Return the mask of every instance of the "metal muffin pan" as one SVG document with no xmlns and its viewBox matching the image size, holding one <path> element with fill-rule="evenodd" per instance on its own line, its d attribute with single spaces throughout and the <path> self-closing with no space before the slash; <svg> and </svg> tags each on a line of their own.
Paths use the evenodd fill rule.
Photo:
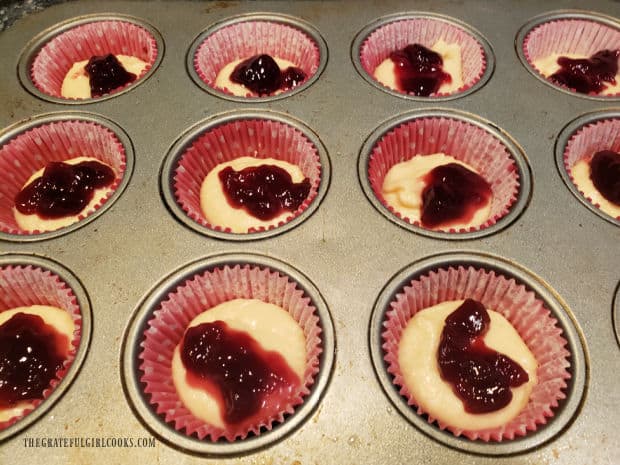
<svg viewBox="0 0 620 465">
<path fill-rule="evenodd" d="M 123 386 L 134 409 L 142 420 L 156 435 L 175 447 L 195 453 L 219 456 L 224 455 L 246 454 L 258 450 L 284 438 L 305 422 L 317 407 L 326 388 L 334 365 L 336 345 L 333 324 L 329 310 L 319 291 L 306 276 L 297 270 L 283 263 L 268 257 L 250 254 L 224 254 L 197 261 L 186 266 L 163 279 L 138 306 L 132 318 L 123 342 L 121 363 L 122 367 Z M 275 424 L 273 429 L 261 431 L 260 435 L 251 435 L 246 439 L 229 442 L 222 440 L 214 442 L 207 439 L 203 440 L 176 430 L 154 411 L 155 406 L 150 403 L 140 380 L 144 373 L 140 368 L 141 361 L 139 357 L 145 332 L 148 328 L 148 321 L 153 317 L 153 313 L 167 297 L 169 293 L 174 291 L 179 285 L 209 270 L 236 265 L 248 265 L 270 270 L 290 278 L 311 302 L 315 306 L 321 330 L 320 334 L 322 351 L 319 363 L 319 371 L 311 387 L 311 391 L 302 404 L 295 408 L 294 415 L 286 415 L 283 423 Z"/>
<path fill-rule="evenodd" d="M 43 31 L 29 42 L 26 46 L 20 57 L 18 65 L 18 76 L 24 87 L 31 93 L 39 98 L 56 103 L 75 105 L 85 104 L 114 98 L 135 88 L 148 79 L 157 69 L 162 60 L 164 53 L 164 41 L 159 31 L 149 24 L 139 19 L 128 15 L 110 14 L 92 14 L 69 19 L 53 26 Z M 36 87 L 32 81 L 31 74 L 32 65 L 37 55 L 46 44 L 56 37 L 78 26 L 100 21 L 119 21 L 132 23 L 144 29 L 152 36 L 155 41 L 158 52 L 155 62 L 144 76 L 122 90 L 101 96 L 88 99 L 68 99 L 46 94 Z"/>
<path fill-rule="evenodd" d="M 448 446 L 467 452 L 493 456 L 500 456 L 521 453 L 539 446 L 550 440 L 569 425 L 585 400 L 586 386 L 588 375 L 588 358 L 582 334 L 572 312 L 555 292 L 546 286 L 540 278 L 516 264 L 510 263 L 493 256 L 467 253 L 452 253 L 432 256 L 414 263 L 399 272 L 391 278 L 377 298 L 371 318 L 369 334 L 369 341 L 372 359 L 378 378 L 385 392 L 400 413 L 415 426 L 434 439 Z M 420 416 L 399 392 L 397 386 L 393 384 L 393 376 L 388 373 L 384 359 L 385 352 L 382 346 L 382 335 L 386 312 L 390 309 L 390 304 L 398 293 L 412 281 L 437 269 L 461 266 L 487 270 L 512 279 L 534 292 L 537 298 L 542 300 L 558 323 L 567 342 L 567 348 L 570 353 L 570 368 L 571 378 L 567 381 L 566 396 L 553 411 L 553 415 L 545 425 L 538 425 L 537 430 L 512 440 L 486 443 L 479 440 L 473 441 L 463 437 L 457 437 L 447 430 L 441 430 L 435 423 L 430 424 L 425 416 Z"/>
<path fill-rule="evenodd" d="M 80 343 L 71 366 L 65 375 L 47 398 L 31 412 L 6 429 L 0 431 L 0 442 L 7 440 L 30 426 L 46 415 L 60 398 L 66 393 L 77 376 L 88 352 L 92 331 L 92 319 L 90 303 L 87 293 L 79 279 L 69 270 L 59 263 L 45 258 L 27 254 L 0 254 L 0 268 L 11 266 L 33 267 L 49 271 L 54 274 L 70 288 L 74 295 L 80 308 L 81 318 L 81 328 Z"/>
<path fill-rule="evenodd" d="M 184 0 L 173 3 L 129 0 L 57 2 L 25 16 L 0 33 L 0 48 L 8 65 L 0 73 L 0 128 L 10 128 L 37 115 L 68 112 L 71 107 L 35 96 L 23 86 L 16 70 L 26 47 L 36 37 L 62 23 L 90 15 L 131 16 L 156 27 L 165 43 L 165 56 L 150 78 L 113 98 L 86 101 L 81 108 L 122 128 L 135 155 L 133 173 L 123 192 L 105 213 L 67 232 L 43 241 L 14 241 L 0 236 L 0 252 L 46 257 L 61 262 L 85 285 L 93 311 L 94 329 L 87 358 L 68 392 L 38 421 L 2 443 L 0 460 L 55 464 L 146 462 L 219 464 L 328 463 L 464 463 L 519 465 L 526 463 L 615 463 L 620 447 L 614 435 L 620 428 L 620 395 L 615 374 L 620 372 L 620 361 L 612 314 L 617 314 L 619 227 L 589 212 L 564 185 L 553 156 L 560 130 L 580 115 L 605 110 L 616 111 L 614 100 L 578 98 L 542 84 L 523 67 L 515 50 L 516 33 L 532 18 L 562 8 L 584 8 L 578 0 L 540 2 L 507 0 L 459 2 L 440 0 L 413 4 L 397 0 L 347 2 L 343 0 L 283 2 L 277 0 L 225 2 Z M 496 447 L 508 444 L 474 444 L 481 452 L 448 445 L 426 434 L 396 410 L 377 379 L 368 338 L 372 309 L 386 283 L 398 272 L 429 257 L 456 253 L 496 258 L 504 265 L 535 273 L 535 283 L 568 308 L 579 325 L 587 353 L 586 397 L 569 421 L 551 437 L 530 448 L 514 443 L 515 451 L 492 456 Z M 132 315 L 168 277 L 204 259 L 224 254 L 256 255 L 275 260 L 308 276 L 329 308 L 338 345 L 333 371 L 317 407 L 290 431 L 255 449 L 214 456 L 212 452 L 197 452 L 160 435 L 134 408 L 127 387 L 124 391 L 121 344 L 135 322 Z M 427 110 L 431 104 L 435 110 L 474 115 L 519 145 L 529 168 L 531 191 L 526 207 L 509 223 L 492 234 L 455 241 L 418 234 L 385 219 L 367 199 L 358 177 L 358 158 L 365 143 L 380 125 L 414 111 Z M 329 155 L 330 183 L 318 209 L 294 227 L 272 236 L 244 242 L 204 235 L 175 218 L 162 194 L 162 169 L 172 146 L 201 124 L 221 115 L 248 112 L 254 112 L 298 122 L 317 136 Z M 495 59 L 492 75 L 482 87 L 458 99 L 422 101 L 398 97 L 369 84 L 356 69 L 352 53 L 357 34 L 380 19 L 396 15 L 425 14 L 430 12 L 469 24 L 487 39 Z M 330 54 L 323 70 L 313 84 L 279 99 L 235 101 L 207 92 L 194 83 L 187 66 L 188 52 L 196 38 L 214 25 L 240 17 L 257 14 L 275 18 L 286 15 L 309 24 L 323 38 Z M 69 437 L 156 437 L 153 448 L 34 448 L 23 445 L 26 438 Z M 612 0 L 592 0 L 587 7 L 599 14 L 620 18 L 619 4 Z"/>
<path fill-rule="evenodd" d="M 559 10 L 557 11 L 551 11 L 533 18 L 525 24 L 520 29 L 515 40 L 515 48 L 518 56 L 523 66 L 536 78 L 547 85 L 557 90 L 580 98 L 618 103 L 620 96 L 603 96 L 589 95 L 572 91 L 559 85 L 555 84 L 538 72 L 528 61 L 525 55 L 523 44 L 526 38 L 533 29 L 543 24 L 548 23 L 553 21 L 574 19 L 590 21 L 600 23 L 613 29 L 620 30 L 620 22 L 617 17 L 611 16 L 589 11 L 573 10 Z"/>
</svg>

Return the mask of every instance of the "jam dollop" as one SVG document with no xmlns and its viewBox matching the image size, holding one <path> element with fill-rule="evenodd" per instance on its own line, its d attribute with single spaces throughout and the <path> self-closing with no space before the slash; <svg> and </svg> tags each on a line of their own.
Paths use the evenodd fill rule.
<svg viewBox="0 0 620 465">
<path fill-rule="evenodd" d="M 441 375 L 444 380 L 452 384 L 454 392 L 462 401 L 467 412 L 477 414 L 499 410 L 509 404 L 512 398 L 511 388 L 519 386 L 529 381 L 528 373 L 514 360 L 486 346 L 484 337 L 490 326 L 490 316 L 482 303 L 468 299 L 446 318 L 437 355 Z"/>
<path fill-rule="evenodd" d="M 248 58 L 237 65 L 230 76 L 231 81 L 243 85 L 257 94 L 262 95 L 268 95 L 280 90 L 287 90 L 295 87 L 302 83 L 306 78 L 305 72 L 299 68 L 295 67 L 289 67 L 282 71 L 275 60 L 269 55 L 265 54 L 261 54 Z"/>
<path fill-rule="evenodd" d="M 92 56 L 84 67 L 90 79 L 91 96 L 98 97 L 108 93 L 113 90 L 132 82 L 138 77 L 135 74 L 127 72 L 118 59 L 112 54 L 101 56 Z"/>
<path fill-rule="evenodd" d="M 182 362 L 187 370 L 187 380 L 190 385 L 214 394 L 219 401 L 224 420 L 228 424 L 238 424 L 251 418 L 261 410 L 268 412 L 282 408 L 298 388 L 300 381 L 296 374 L 278 352 L 264 350 L 257 341 L 244 331 L 235 330 L 222 321 L 215 321 L 188 328 L 185 334 L 180 352 Z"/>
<path fill-rule="evenodd" d="M 478 174 L 457 163 L 450 163 L 436 167 L 423 177 L 426 184 L 422 192 L 422 203 L 421 222 L 426 227 L 434 227 L 459 222 L 467 223 L 474 215 L 477 210 L 487 204 L 492 194 L 491 186 Z"/>
<path fill-rule="evenodd" d="M 95 161 L 84 161 L 73 165 L 62 162 L 52 162 L 46 165 L 41 177 L 35 180 L 23 188 L 16 196 L 15 205 L 18 211 L 24 214 L 36 214 L 45 219 L 59 218 L 80 213 L 89 203 L 93 198 L 94 190 L 111 184 L 115 178 L 114 172 L 108 165 Z"/>
<path fill-rule="evenodd" d="M 9 408 L 21 401 L 42 399 L 44 390 L 50 386 L 50 382 L 56 377 L 56 373 L 61 369 L 67 356 L 68 338 L 49 325 L 39 316 L 20 312 L 14 315 L 0 326 L 0 408 Z"/>
<path fill-rule="evenodd" d="M 575 90 L 580 93 L 599 93 L 606 88 L 606 82 L 612 85 L 616 84 L 615 76 L 618 72 L 618 59 L 620 55 L 620 50 L 600 50 L 589 58 L 579 59 L 573 59 L 566 57 L 559 57 L 557 62 L 560 66 L 560 70 L 550 76 L 551 80 L 559 84 Z"/>
<path fill-rule="evenodd" d="M 427 48 L 420 44 L 415 43 L 407 46 L 403 49 L 394 51 L 390 55 L 390 59 L 394 62 L 397 81 L 400 90 L 419 96 L 428 96 L 437 92 L 442 84 L 451 82 L 451 75 L 443 71 L 443 60 L 441 56 L 432 50 Z"/>
<path fill-rule="evenodd" d="M 601 195 L 613 204 L 620 205 L 620 154 L 609 150 L 596 152 L 590 162 L 590 177 L 594 185 Z"/>
<path fill-rule="evenodd" d="M 310 182 L 308 178 L 299 183 L 294 183 L 289 173 L 284 169 L 274 165 L 260 165 L 255 167 L 248 167 L 236 172 L 232 167 L 227 167 L 219 172 L 219 177 L 222 183 L 223 189 L 228 200 L 234 207 L 246 209 L 251 215 L 262 220 L 271 220 L 286 210 L 291 211 L 296 211 L 310 193 Z"/>
</svg>

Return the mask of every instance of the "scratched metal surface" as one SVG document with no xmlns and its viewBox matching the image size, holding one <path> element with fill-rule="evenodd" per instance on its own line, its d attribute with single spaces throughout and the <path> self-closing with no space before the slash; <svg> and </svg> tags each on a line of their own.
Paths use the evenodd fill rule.
<svg viewBox="0 0 620 465">
<path fill-rule="evenodd" d="M 141 462 L 164 463 L 314 464 L 319 463 L 474 463 L 478 464 L 617 463 L 620 447 L 616 432 L 620 429 L 619 348 L 611 321 L 618 276 L 620 228 L 592 213 L 574 198 L 561 179 L 554 161 L 554 146 L 561 129 L 584 112 L 620 107 L 619 101 L 597 102 L 558 92 L 532 77 L 517 59 L 514 42 L 519 27 L 535 15 L 560 8 L 583 7 L 580 1 L 429 1 L 288 2 L 76 1 L 19 11 L 0 37 L 0 54 L 3 60 L 0 84 L 0 124 L 2 128 L 37 114 L 78 109 L 107 117 L 126 130 L 135 148 L 135 170 L 126 191 L 105 214 L 67 235 L 35 243 L 0 241 L 0 252 L 37 254 L 60 262 L 81 280 L 91 300 L 93 317 L 92 342 L 84 364 L 74 383 L 60 401 L 38 422 L 0 445 L 0 462 L 61 464 Z M 288 437 L 260 452 L 225 458 L 208 458 L 187 454 L 161 441 L 152 449 L 26 449 L 23 444 L 24 437 L 75 436 L 142 436 L 151 434 L 133 414 L 121 388 L 120 349 L 124 331 L 137 304 L 165 275 L 199 258 L 223 252 L 258 253 L 279 259 L 304 273 L 320 289 L 334 320 L 337 345 L 336 366 L 321 404 L 312 417 Z M 585 402 L 570 427 L 549 442 L 526 453 L 501 458 L 473 455 L 449 448 L 423 434 L 396 411 L 376 380 L 368 345 L 369 316 L 382 287 L 404 266 L 438 252 L 490 253 L 526 268 L 558 293 L 575 316 L 586 342 L 589 373 Z M 525 212 L 507 228 L 491 236 L 459 242 L 419 236 L 386 220 L 367 200 L 357 179 L 357 157 L 366 137 L 383 122 L 406 111 L 427 107 L 467 110 L 504 128 L 524 149 L 532 172 L 533 193 Z M 183 226 L 169 213 L 159 193 L 159 170 L 170 145 L 186 130 L 201 119 L 220 112 L 240 109 L 283 112 L 302 121 L 319 135 L 332 161 L 331 185 L 320 208 L 305 222 L 284 234 L 262 240 L 243 243 L 208 238 Z M 18 82 L 16 68 L 22 48 L 39 32 L 68 18 L 91 13 L 120 13 L 135 16 L 155 25 L 166 41 L 162 65 L 147 82 L 116 98 L 77 107 L 49 103 L 30 95 Z M 356 34 L 375 18 L 412 9 L 446 14 L 472 25 L 488 39 L 496 58 L 495 73 L 484 87 L 464 98 L 431 104 L 400 99 L 372 87 L 358 75 L 352 63 L 350 47 Z M 186 53 L 194 38 L 211 24 L 237 14 L 257 11 L 286 13 L 312 23 L 328 44 L 329 56 L 325 71 L 311 87 L 291 97 L 265 103 L 239 103 L 220 99 L 198 88 L 185 70 Z M 620 2 L 597 0 L 587 3 L 590 10 L 620 18 Z"/>
</svg>

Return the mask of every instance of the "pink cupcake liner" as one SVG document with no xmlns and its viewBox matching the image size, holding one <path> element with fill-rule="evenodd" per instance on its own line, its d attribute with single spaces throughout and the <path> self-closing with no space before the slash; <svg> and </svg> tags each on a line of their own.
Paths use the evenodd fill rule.
<svg viewBox="0 0 620 465">
<path fill-rule="evenodd" d="M 74 63 L 110 53 L 117 55 L 121 54 L 136 57 L 148 63 L 140 76 L 134 81 L 121 88 L 115 89 L 109 93 L 115 93 L 133 84 L 143 77 L 151 69 L 159 54 L 156 41 L 152 34 L 145 29 L 133 23 L 117 20 L 102 20 L 84 24 L 70 29 L 55 37 L 43 46 L 33 61 L 30 74 L 34 86 L 45 94 L 60 98 L 64 98 L 61 94 L 62 83 L 66 75 Z"/>
<path fill-rule="evenodd" d="M 50 385 L 43 393 L 43 398 L 32 401 L 34 407 L 25 411 L 20 415 L 0 423 L 0 431 L 5 429 L 14 424 L 37 408 L 54 390 L 63 379 L 74 362 L 76 354 L 80 344 L 82 331 L 82 320 L 81 311 L 78 301 L 71 288 L 58 276 L 50 271 L 29 265 L 27 266 L 10 266 L 0 267 L 0 313 L 14 308 L 35 305 L 46 305 L 64 309 L 70 314 L 73 320 L 75 327 L 71 343 L 72 347 L 67 356 L 62 368 L 56 372 L 56 377 L 51 381 Z"/>
<path fill-rule="evenodd" d="M 472 167 L 492 186 L 492 203 L 490 215 L 484 224 L 466 229 L 441 229 L 445 232 L 460 233 L 484 229 L 493 225 L 509 212 L 519 193 L 520 181 L 516 164 L 505 145 L 491 134 L 478 126 L 456 119 L 441 117 L 421 117 L 404 123 L 388 132 L 376 143 L 371 152 L 368 165 L 368 178 L 374 194 L 383 205 L 397 217 L 419 227 L 423 227 L 420 222 L 404 217 L 388 204 L 382 193 L 383 182 L 389 170 L 398 163 L 409 160 L 414 156 L 438 153 L 445 153 Z"/>
<path fill-rule="evenodd" d="M 583 55 L 589 57 L 599 51 L 606 49 L 615 50 L 620 48 L 620 29 L 615 29 L 607 25 L 593 20 L 581 19 L 561 19 L 544 23 L 532 29 L 526 36 L 522 45 L 524 55 L 531 68 L 537 71 L 540 76 L 547 79 L 534 65 L 534 61 L 548 56 L 554 53 Z M 573 91 L 574 90 L 550 81 L 552 85 Z M 619 92 L 605 97 L 620 96 Z"/>
<path fill-rule="evenodd" d="M 609 150 L 620 153 L 620 119 L 607 119 L 598 121 L 594 123 L 583 126 L 571 136 L 564 150 L 563 159 L 564 167 L 572 183 L 577 187 L 575 180 L 572 174 L 572 167 L 581 160 L 589 161 L 596 152 L 604 150 Z M 596 207 L 601 207 L 582 191 L 579 191 L 583 197 Z M 616 219 L 620 219 L 619 215 Z"/>
<path fill-rule="evenodd" d="M 388 372 L 394 377 L 393 382 L 399 389 L 400 394 L 407 399 L 408 404 L 415 407 L 419 415 L 427 414 L 429 423 L 436 422 L 441 430 L 447 429 L 456 436 L 464 436 L 471 440 L 492 441 L 510 440 L 524 435 L 547 423 L 547 419 L 555 415 L 553 411 L 566 396 L 564 392 L 571 375 L 568 370 L 570 353 L 566 348 L 567 342 L 562 336 L 562 330 L 557 326 L 557 322 L 543 302 L 524 286 L 493 271 L 460 266 L 438 269 L 412 281 L 397 295 L 391 303 L 383 324 L 385 330 L 382 334 L 384 356 Z M 512 324 L 538 361 L 538 383 L 534 387 L 527 405 L 519 415 L 504 426 L 479 430 L 465 430 L 454 427 L 428 415 L 417 402 L 405 384 L 398 361 L 398 348 L 403 331 L 412 317 L 418 312 L 444 301 L 458 300 L 471 298 L 500 313 Z"/>
<path fill-rule="evenodd" d="M 14 215 L 15 198 L 31 175 L 51 162 L 63 161 L 82 156 L 95 158 L 108 165 L 115 171 L 116 178 L 111 187 L 111 192 L 91 211 L 80 215 L 80 220 L 91 214 L 105 204 L 119 185 L 124 175 L 126 163 L 125 150 L 122 144 L 111 130 L 94 122 L 75 120 L 69 120 L 48 123 L 32 128 L 16 136 L 0 148 L 0 231 L 17 235 L 38 234 L 46 231 L 24 231 L 17 225 Z"/>
<path fill-rule="evenodd" d="M 303 204 L 283 222 L 268 229 L 272 229 L 290 221 L 305 211 L 316 197 L 321 179 L 321 166 L 317 149 L 298 129 L 281 122 L 262 119 L 240 120 L 222 124 L 203 133 L 181 156 L 173 174 L 174 183 L 173 190 L 177 202 L 192 220 L 205 227 L 218 231 L 231 232 L 230 228 L 210 224 L 205 217 L 200 205 L 200 192 L 202 183 L 209 172 L 219 164 L 244 156 L 250 156 L 261 159 L 272 158 L 296 164 L 310 181 L 311 189 Z M 248 233 L 266 230 L 262 226 L 259 230 L 251 229 Z"/>
<path fill-rule="evenodd" d="M 304 71 L 308 80 L 318 71 L 320 60 L 319 48 L 313 39 L 297 28 L 282 23 L 256 20 L 249 20 L 232 24 L 222 28 L 207 36 L 197 49 L 194 58 L 194 67 L 200 79 L 213 89 L 232 95 L 228 89 L 217 87 L 215 83 L 218 74 L 223 67 L 233 61 L 247 58 L 260 54 L 264 54 L 288 60 Z M 249 90 L 247 97 L 257 98 L 260 96 L 252 95 Z"/>
<path fill-rule="evenodd" d="M 248 265 L 237 265 L 212 269 L 185 281 L 169 294 L 153 314 L 144 333 L 144 339 L 141 343 L 142 351 L 139 356 L 142 375 L 140 379 L 145 385 L 144 392 L 150 395 L 150 403 L 163 418 L 178 431 L 214 442 L 223 437 L 229 442 L 245 438 L 251 433 L 258 436 L 262 428 L 271 430 L 275 424 L 283 422 L 286 415 L 294 413 L 295 407 L 303 403 L 319 370 L 319 357 L 322 351 L 319 321 L 315 308 L 309 298 L 287 277 L 269 269 Z M 177 393 L 172 379 L 171 366 L 174 349 L 181 340 L 188 325 L 197 315 L 219 304 L 236 298 L 257 299 L 280 306 L 289 312 L 301 327 L 306 338 L 307 361 L 305 374 L 299 390 L 282 411 L 260 420 L 248 428 L 235 428 L 221 429 L 208 424 L 197 418 L 184 406 Z"/>
<path fill-rule="evenodd" d="M 402 49 L 411 44 L 418 43 L 429 48 L 441 39 L 450 44 L 457 44 L 461 47 L 462 70 L 464 86 L 450 94 L 432 94 L 436 96 L 449 95 L 465 91 L 479 82 L 486 69 L 487 61 L 483 47 L 476 38 L 456 25 L 436 19 L 419 17 L 394 21 L 379 27 L 368 36 L 360 47 L 360 61 L 364 70 L 374 79 L 374 72 L 377 66 L 390 56 L 392 52 Z"/>
</svg>

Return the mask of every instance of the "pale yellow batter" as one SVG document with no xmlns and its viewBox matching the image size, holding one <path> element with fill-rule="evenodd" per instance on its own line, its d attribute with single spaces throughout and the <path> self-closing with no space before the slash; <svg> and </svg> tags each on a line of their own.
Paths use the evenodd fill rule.
<svg viewBox="0 0 620 465">
<path fill-rule="evenodd" d="M 440 55 L 443 61 L 443 71 L 447 73 L 451 76 L 451 82 L 444 82 L 439 88 L 438 93 L 446 94 L 453 93 L 463 86 L 461 51 L 459 44 L 448 44 L 442 38 L 429 48 Z M 394 62 L 388 57 L 376 67 L 373 74 L 376 80 L 385 86 L 395 90 L 400 90 L 397 81 Z"/>
<path fill-rule="evenodd" d="M 266 229 L 272 226 L 277 226 L 280 222 L 284 222 L 294 213 L 286 210 L 272 220 L 264 221 L 251 215 L 244 208 L 235 208 L 228 202 L 219 177 L 219 172 L 230 166 L 236 171 L 240 171 L 245 168 L 266 165 L 275 165 L 287 171 L 291 176 L 293 183 L 299 183 L 306 179 L 300 168 L 296 165 L 283 161 L 270 158 L 262 159 L 251 157 L 240 157 L 224 163 L 219 164 L 208 173 L 202 184 L 200 194 L 200 203 L 202 212 L 211 225 L 229 228 L 235 233 L 247 233 L 250 228 L 258 229 L 262 227 Z"/>
<path fill-rule="evenodd" d="M 508 405 L 498 411 L 482 414 L 471 414 L 465 411 L 462 401 L 453 392 L 452 385 L 444 381 L 441 377 L 437 360 L 437 352 L 446 318 L 463 303 L 462 299 L 457 301 L 446 301 L 418 312 L 411 319 L 403 332 L 399 346 L 398 359 L 405 384 L 420 407 L 431 416 L 453 427 L 473 431 L 501 426 L 506 424 L 518 415 L 526 406 L 533 388 L 537 383 L 537 361 L 512 325 L 499 313 L 487 309 L 491 320 L 489 329 L 484 339 L 487 346 L 513 359 L 528 373 L 529 381 L 521 386 L 512 389 L 513 399 Z"/>
<path fill-rule="evenodd" d="M 67 336 L 68 340 L 67 352 L 71 349 L 75 325 L 69 313 L 62 309 L 55 307 L 39 305 L 34 305 L 27 307 L 20 307 L 0 312 L 0 326 L 11 319 L 15 314 L 20 313 L 36 315 L 42 318 L 46 324 L 52 326 L 61 334 Z M 14 417 L 22 415 L 24 411 L 33 408 L 34 404 L 29 401 L 20 401 L 12 407 L 4 409 L 0 408 L 0 422 L 6 421 Z"/>
<path fill-rule="evenodd" d="M 572 59 L 586 59 L 590 58 L 589 56 L 574 54 L 562 54 L 554 53 L 554 54 L 534 60 L 532 64 L 543 76 L 548 77 L 560 70 L 560 66 L 557 62 L 558 58 L 563 56 Z M 612 95 L 620 92 L 620 72 L 615 77 L 616 84 L 605 83 L 606 88 L 601 91 L 598 95 Z"/>
<path fill-rule="evenodd" d="M 226 65 L 219 71 L 214 85 L 219 88 L 226 89 L 234 95 L 243 97 L 248 96 L 257 96 L 254 92 L 246 87 L 242 84 L 236 83 L 231 80 L 230 77 L 236 66 L 250 57 L 247 57 L 238 59 L 231 62 Z M 277 57 L 272 57 L 282 72 L 289 67 L 296 67 L 297 65 L 285 59 Z M 283 92 L 283 90 L 276 90 L 273 95 L 277 95 Z"/>
<path fill-rule="evenodd" d="M 18 226 L 25 231 L 53 231 L 70 225 L 78 221 L 82 215 L 86 215 L 94 211 L 96 206 L 112 192 L 112 189 L 108 187 L 98 189 L 94 190 L 92 199 L 84 209 L 79 214 L 53 219 L 45 219 L 36 214 L 23 214 L 13 207 L 14 216 Z M 102 161 L 91 157 L 77 157 L 62 162 L 73 165 L 85 161 L 95 161 L 104 164 Z M 44 171 L 44 167 L 33 174 L 23 185 L 22 189 L 41 177 Z"/>
<path fill-rule="evenodd" d="M 89 60 L 85 60 L 74 63 L 68 72 L 63 81 L 61 89 L 61 94 L 63 98 L 82 99 L 86 99 L 91 98 L 90 79 L 85 69 L 85 67 Z M 115 55 L 126 71 L 139 77 L 148 64 L 136 57 L 124 55 Z"/>
<path fill-rule="evenodd" d="M 479 174 L 474 168 L 448 155 L 440 153 L 425 155 L 415 155 L 410 160 L 399 163 L 391 167 L 384 179 L 382 193 L 385 200 L 393 209 L 404 217 L 409 218 L 412 222 L 421 221 L 422 203 L 422 193 L 425 187 L 424 177 L 434 168 L 451 163 L 457 163 Z M 486 222 L 490 215 L 492 202 L 492 198 L 486 205 L 478 209 L 470 221 L 466 223 L 458 223 L 450 224 L 448 228 L 458 229 L 462 228 L 466 229 L 478 226 Z M 435 228 L 441 230 L 447 228 L 441 227 Z"/>
<path fill-rule="evenodd" d="M 217 321 L 224 321 L 230 328 L 246 332 L 254 338 L 265 351 L 277 351 L 284 358 L 291 369 L 303 380 L 306 366 L 306 343 L 303 331 L 299 325 L 287 311 L 280 307 L 254 299 L 235 299 L 218 305 L 196 316 L 189 324 L 189 328 L 205 323 Z M 186 376 L 187 372 L 181 360 L 179 343 L 175 349 L 172 362 L 172 372 L 174 385 L 182 402 L 194 416 L 213 426 L 224 428 L 225 424 L 217 401 L 202 389 L 192 387 L 187 383 Z"/>
<path fill-rule="evenodd" d="M 620 206 L 608 201 L 595 187 L 590 177 L 590 160 L 582 159 L 575 164 L 571 169 L 571 174 L 576 186 L 586 197 L 590 199 L 593 204 L 598 204 L 600 210 L 615 218 L 620 218 Z"/>
</svg>

